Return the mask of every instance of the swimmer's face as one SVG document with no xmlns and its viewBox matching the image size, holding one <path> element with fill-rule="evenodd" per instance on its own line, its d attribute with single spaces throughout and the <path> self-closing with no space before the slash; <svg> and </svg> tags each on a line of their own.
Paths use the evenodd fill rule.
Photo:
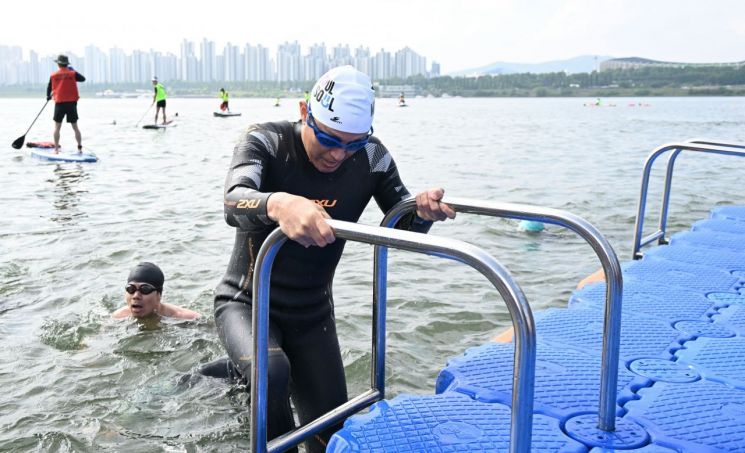
<svg viewBox="0 0 745 453">
<path fill-rule="evenodd" d="M 301 138 L 310 162 L 319 171 L 325 173 L 329 173 L 337 170 L 346 159 L 350 157 L 353 153 L 345 151 L 343 148 L 336 148 L 323 146 L 316 137 L 312 128 L 306 124 L 302 128 Z M 326 126 L 315 120 L 315 125 L 321 132 L 334 137 L 344 144 L 363 139 L 368 135 L 367 133 L 357 134 L 341 132 Z M 304 101 L 300 101 L 300 108 L 301 118 L 305 124 L 308 120 L 308 114 L 307 105 Z"/>
<path fill-rule="evenodd" d="M 143 318 L 157 315 L 160 307 L 161 295 L 156 289 L 148 294 L 143 294 L 140 289 L 144 286 L 152 288 L 151 284 L 135 281 L 130 281 L 127 286 L 131 286 L 137 289 L 132 295 L 127 291 L 125 291 L 125 300 L 130 310 L 132 316 L 136 318 Z"/>
</svg>

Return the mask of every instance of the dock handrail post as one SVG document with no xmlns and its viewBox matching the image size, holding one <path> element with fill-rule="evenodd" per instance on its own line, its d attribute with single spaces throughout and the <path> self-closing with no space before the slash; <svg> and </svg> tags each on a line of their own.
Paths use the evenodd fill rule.
<svg viewBox="0 0 745 453">
<path fill-rule="evenodd" d="M 522 204 L 484 201 L 450 197 L 445 196 L 442 201 L 458 212 L 462 212 L 523 220 L 531 220 L 563 226 L 575 232 L 588 242 L 599 258 L 606 276 L 606 300 L 604 316 L 604 327 L 598 419 L 598 428 L 607 431 L 615 431 L 615 422 L 618 372 L 618 359 L 620 351 L 620 337 L 623 281 L 620 264 L 613 248 L 604 236 L 590 223 L 578 216 L 559 210 Z M 411 212 L 416 208 L 416 199 L 410 198 L 400 202 L 388 212 L 380 225 L 386 227 L 393 227 L 404 214 Z M 518 377 L 514 374 L 513 380 Z"/>
<path fill-rule="evenodd" d="M 512 317 L 516 341 L 513 367 L 521 378 L 513 383 L 513 407 L 510 431 L 510 453 L 529 453 L 531 440 L 536 348 L 535 327 L 531 311 L 523 292 L 506 269 L 493 257 L 477 247 L 462 241 L 405 231 L 367 226 L 336 220 L 327 220 L 338 238 L 433 255 L 461 262 L 475 268 L 492 283 L 505 301 Z M 372 347 L 383 349 L 374 353 L 376 367 L 382 365 L 382 373 L 372 373 L 373 388 L 311 422 L 267 443 L 268 341 L 268 322 L 271 267 L 280 248 L 287 238 L 278 227 L 267 237 L 257 255 L 253 280 L 253 304 L 252 308 L 253 348 L 251 400 L 251 452 L 278 452 L 298 444 L 308 437 L 327 428 L 380 399 L 382 395 L 375 383 L 384 380 L 384 330 L 378 332 Z M 376 270 L 375 275 L 381 282 L 381 288 L 374 290 L 379 306 L 375 318 L 379 328 L 385 327 L 385 272 Z M 376 268 L 382 269 L 386 255 L 377 253 Z"/>
<path fill-rule="evenodd" d="M 658 245 L 663 245 L 667 243 L 667 240 L 665 235 L 666 231 L 669 203 L 671 191 L 672 179 L 675 161 L 682 150 L 675 149 L 668 159 L 667 163 L 665 180 L 661 204 L 658 226 L 659 230 L 662 234 L 658 240 Z"/>
</svg>

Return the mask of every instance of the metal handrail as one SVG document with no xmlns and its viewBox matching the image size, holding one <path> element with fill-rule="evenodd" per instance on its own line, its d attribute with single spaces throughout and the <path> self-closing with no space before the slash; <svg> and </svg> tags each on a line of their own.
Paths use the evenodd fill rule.
<svg viewBox="0 0 745 453">
<path fill-rule="evenodd" d="M 607 431 L 615 431 L 615 422 L 617 387 L 618 361 L 620 345 L 621 312 L 622 304 L 622 290 L 623 284 L 620 264 L 614 250 L 602 234 L 592 225 L 582 218 L 565 211 L 529 205 L 475 200 L 470 199 L 445 197 L 442 201 L 459 212 L 525 220 L 531 220 L 563 226 L 578 234 L 589 243 L 601 261 L 606 277 L 606 299 L 604 319 L 603 351 L 602 355 L 598 421 L 598 428 Z M 413 211 L 416 207 L 415 199 L 411 198 L 401 202 L 389 211 L 381 223 L 382 226 L 391 227 L 405 214 Z M 513 383 L 519 378 L 516 367 L 513 374 Z M 513 392 L 513 408 L 517 406 Z M 385 252 L 376 247 L 376 254 Z"/>
<path fill-rule="evenodd" d="M 654 149 L 645 162 L 643 173 L 633 241 L 632 259 L 638 260 L 643 256 L 640 252 L 641 248 L 656 240 L 661 245 L 667 243 L 666 234 L 667 220 L 673 172 L 676 158 L 683 151 L 689 151 L 745 157 L 745 151 L 737 151 L 740 149 L 745 150 L 745 144 L 698 139 L 693 139 L 685 142 L 666 144 Z M 673 151 L 667 162 L 665 179 L 657 231 L 650 234 L 642 238 L 647 195 L 651 170 L 655 160 L 660 156 L 668 151 Z"/>
<path fill-rule="evenodd" d="M 485 276 L 495 287 L 505 301 L 513 318 L 516 340 L 513 366 L 519 379 L 513 381 L 513 407 L 511 424 L 510 453 L 529 453 L 532 426 L 536 347 L 535 326 L 531 311 L 523 292 L 506 269 L 495 259 L 480 248 L 462 241 L 394 229 L 367 226 L 336 220 L 325 220 L 333 228 L 337 238 L 344 239 L 427 254 L 455 260 L 471 266 Z M 371 389 L 313 421 L 267 443 L 268 339 L 269 298 L 271 267 L 280 247 L 288 239 L 278 227 L 265 240 L 257 256 L 253 281 L 253 305 L 252 309 L 253 349 L 251 402 L 251 448 L 253 452 L 278 452 L 298 444 L 308 437 L 329 427 L 383 397 L 383 389 L 377 387 L 377 378 L 371 378 Z M 377 313 L 375 317 L 376 334 L 373 344 L 373 356 L 384 363 L 385 351 L 385 315 L 386 295 L 384 282 L 387 270 L 387 261 L 376 259 L 375 279 L 383 290 L 375 290 Z"/>
</svg>

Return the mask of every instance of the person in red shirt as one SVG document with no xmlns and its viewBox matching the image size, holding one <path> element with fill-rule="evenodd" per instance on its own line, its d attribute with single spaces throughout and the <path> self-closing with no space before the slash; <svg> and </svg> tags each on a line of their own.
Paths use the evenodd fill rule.
<svg viewBox="0 0 745 453">
<path fill-rule="evenodd" d="M 66 116 L 74 131 L 77 144 L 78 152 L 82 153 L 82 140 L 80 131 L 77 124 L 78 119 L 77 104 L 79 97 L 77 82 L 83 82 L 86 80 L 84 76 L 73 69 L 69 64 L 69 58 L 65 55 L 59 55 L 55 61 L 58 65 L 59 69 L 50 76 L 49 82 L 47 88 L 47 100 L 54 98 L 55 104 L 54 118 L 55 125 L 54 136 L 55 153 L 59 152 L 60 129 L 62 125 L 62 121 Z"/>
</svg>

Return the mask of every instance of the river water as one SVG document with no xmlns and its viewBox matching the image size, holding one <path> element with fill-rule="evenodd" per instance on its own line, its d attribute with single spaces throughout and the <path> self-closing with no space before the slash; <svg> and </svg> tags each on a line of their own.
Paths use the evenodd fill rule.
<svg viewBox="0 0 745 453">
<path fill-rule="evenodd" d="M 297 101 L 285 99 L 279 108 L 269 99 L 232 99 L 230 107 L 242 117 L 212 118 L 217 99 L 169 99 L 168 114 L 178 113 L 177 127 L 155 132 L 136 127 L 150 99 L 81 99 L 79 107 L 84 144 L 101 158 L 96 164 L 51 164 L 10 148 L 10 143 L 24 132 L 44 102 L 40 99 L 2 99 L 0 135 L 6 143 L 0 167 L 0 362 L 0 451 L 126 451 L 131 452 L 234 451 L 248 449 L 248 413 L 244 391 L 207 378 L 184 387 L 177 382 L 200 364 L 224 355 L 216 334 L 212 312 L 213 289 L 226 268 L 234 231 L 222 221 L 222 185 L 234 144 L 247 124 L 298 117 Z M 641 171 L 645 157 L 660 144 L 694 137 L 745 142 L 745 101 L 740 98 L 674 98 L 612 99 L 613 107 L 583 107 L 584 99 L 410 99 L 408 108 L 397 108 L 395 99 L 378 99 L 374 130 L 391 151 L 411 193 L 441 185 L 449 196 L 534 204 L 565 210 L 585 218 L 605 234 L 622 260 L 629 260 Z M 435 376 L 449 358 L 486 341 L 511 324 L 503 301 L 480 274 L 460 264 L 422 255 L 391 251 L 389 265 L 387 395 L 433 392 Z M 590 247 L 572 233 L 551 225 L 540 234 L 520 232 L 515 221 L 461 214 L 453 221 L 436 225 L 429 234 L 455 237 L 483 247 L 509 269 L 525 292 L 533 310 L 564 305 L 577 282 L 600 266 Z M 335 287 L 337 321 L 351 396 L 360 393 L 369 384 L 372 246 L 349 243 L 337 272 Z M 670 215 L 670 231 L 681 230 L 717 204 L 745 203 L 742 179 L 745 163 L 731 157 L 683 155 L 678 159 Z M 123 288 L 129 268 L 143 259 L 160 264 L 166 275 L 164 300 L 204 313 L 198 322 L 166 320 L 152 327 L 108 316 L 123 303 Z M 49 106 L 25 140 L 51 141 L 53 109 Z M 659 207 L 661 172 L 655 171 L 647 223 Z M 382 215 L 373 201 L 360 222 L 377 225 Z M 63 125 L 62 145 L 75 146 L 70 126 Z"/>
</svg>

